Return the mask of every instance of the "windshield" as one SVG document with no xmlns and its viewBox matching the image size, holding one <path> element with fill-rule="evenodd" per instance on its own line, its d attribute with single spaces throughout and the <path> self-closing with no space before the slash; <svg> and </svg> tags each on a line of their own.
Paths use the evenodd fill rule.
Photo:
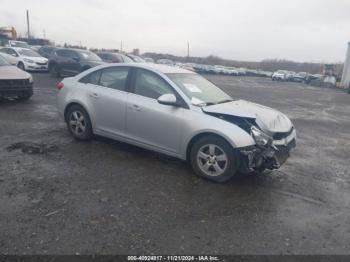
<svg viewBox="0 0 350 262">
<path fill-rule="evenodd" d="M 100 57 L 93 53 L 88 51 L 79 51 L 79 53 L 85 60 L 98 61 L 102 61 Z"/>
<path fill-rule="evenodd" d="M 121 58 L 122 57 L 124 62 L 127 63 L 133 63 L 134 61 L 130 58 L 128 56 L 124 55 L 121 54 Z"/>
<path fill-rule="evenodd" d="M 232 98 L 219 88 L 209 81 L 202 77 L 196 74 L 189 74 L 176 73 L 172 74 L 166 74 L 184 93 L 187 97 L 191 100 L 192 104 L 200 106 L 206 105 L 210 105 L 224 102 L 228 101 L 232 101 Z"/>
<path fill-rule="evenodd" d="M 144 60 L 140 57 L 132 55 L 129 55 L 129 57 L 131 57 L 133 61 L 137 62 L 138 63 L 145 63 L 145 60 Z"/>
<path fill-rule="evenodd" d="M 32 57 L 41 57 L 41 55 L 40 55 L 36 52 L 32 50 L 28 49 L 20 49 L 22 50 L 18 50 L 18 53 L 23 56 Z"/>
<path fill-rule="evenodd" d="M 0 54 L 0 66 L 4 66 L 11 65 L 6 61 L 8 60 L 5 60 Z"/>
</svg>

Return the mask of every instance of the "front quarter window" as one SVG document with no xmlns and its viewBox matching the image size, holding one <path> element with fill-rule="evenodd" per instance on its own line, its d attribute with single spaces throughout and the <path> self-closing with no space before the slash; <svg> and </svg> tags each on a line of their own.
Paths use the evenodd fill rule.
<svg viewBox="0 0 350 262">
<path fill-rule="evenodd" d="M 212 83 L 201 76 L 196 74 L 180 73 L 171 73 L 166 75 L 182 90 L 182 91 L 191 101 L 193 105 L 201 106 L 206 105 L 210 105 L 230 101 L 232 101 L 232 98 L 219 88 Z"/>
</svg>

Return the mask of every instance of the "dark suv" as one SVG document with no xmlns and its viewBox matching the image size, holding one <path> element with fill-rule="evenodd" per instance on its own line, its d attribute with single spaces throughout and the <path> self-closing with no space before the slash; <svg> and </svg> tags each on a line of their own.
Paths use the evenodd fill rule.
<svg viewBox="0 0 350 262">
<path fill-rule="evenodd" d="M 58 49 L 53 51 L 49 59 L 49 70 L 52 76 L 56 77 L 65 76 L 73 76 L 81 72 L 104 63 L 97 55 L 87 50 L 73 49 L 66 48 Z"/>
<path fill-rule="evenodd" d="M 57 49 L 56 47 L 52 46 L 41 46 L 38 50 L 37 52 L 42 56 L 46 58 L 50 58 L 51 55 L 53 51 Z"/>
</svg>

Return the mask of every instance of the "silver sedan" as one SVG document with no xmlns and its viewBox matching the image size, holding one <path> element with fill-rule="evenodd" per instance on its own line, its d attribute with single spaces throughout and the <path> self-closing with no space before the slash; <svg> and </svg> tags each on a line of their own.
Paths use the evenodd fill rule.
<svg viewBox="0 0 350 262">
<path fill-rule="evenodd" d="M 58 108 L 71 134 L 78 140 L 90 140 L 94 134 L 114 139 L 189 161 L 197 175 L 218 182 L 225 182 L 238 173 L 246 173 L 278 168 L 285 162 L 296 141 L 296 132 L 289 118 L 282 113 L 273 109 L 243 100 L 235 100 L 219 88 L 196 73 L 175 67 L 153 64 L 110 64 L 92 68 L 74 77 L 66 78 L 58 84 Z"/>
</svg>

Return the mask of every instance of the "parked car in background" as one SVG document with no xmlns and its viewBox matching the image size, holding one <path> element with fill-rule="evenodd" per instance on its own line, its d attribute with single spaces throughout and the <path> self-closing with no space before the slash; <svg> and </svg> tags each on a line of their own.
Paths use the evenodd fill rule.
<svg viewBox="0 0 350 262">
<path fill-rule="evenodd" d="M 138 56 L 131 54 L 124 54 L 135 62 L 138 63 L 145 63 L 145 60 L 142 58 Z"/>
<path fill-rule="evenodd" d="M 37 52 L 38 52 L 38 50 L 42 47 L 39 45 L 30 45 L 29 48 Z"/>
<path fill-rule="evenodd" d="M 272 80 L 275 81 L 285 81 L 286 79 L 286 77 L 287 71 L 283 70 L 279 70 L 275 72 L 274 72 L 272 76 Z"/>
<path fill-rule="evenodd" d="M 87 50 L 79 49 L 62 48 L 54 50 L 49 60 L 48 66 L 50 73 L 53 77 L 69 76 L 73 76 L 79 73 L 99 65 L 104 64 L 103 60 L 99 56 L 92 52 Z"/>
<path fill-rule="evenodd" d="M 38 49 L 38 53 L 42 56 L 46 58 L 49 58 L 54 50 L 58 49 L 57 48 L 53 46 L 42 46 Z"/>
<path fill-rule="evenodd" d="M 145 61 L 145 62 L 150 63 L 154 63 L 155 62 L 153 58 L 146 57 L 142 59 L 146 60 Z"/>
<path fill-rule="evenodd" d="M 155 62 L 158 64 L 161 64 L 170 66 L 174 66 L 175 65 L 174 61 L 173 61 L 169 59 L 159 59 Z"/>
<path fill-rule="evenodd" d="M 28 73 L 14 66 L 9 63 L 0 55 L 0 99 L 16 98 L 24 100 L 29 99 L 33 94 L 33 80 L 32 76 Z"/>
<path fill-rule="evenodd" d="M 3 41 L 2 41 L 4 46 L 7 47 L 15 47 L 26 48 L 30 49 L 30 47 L 27 42 L 21 41 L 9 40 L 5 40 Z"/>
<path fill-rule="evenodd" d="M 59 112 L 73 137 L 79 140 L 89 140 L 96 134 L 129 143 L 188 161 L 197 175 L 218 182 L 224 182 L 232 178 L 235 174 L 279 168 L 287 159 L 296 141 L 296 132 L 290 119 L 280 111 L 243 100 L 233 100 L 230 96 L 210 82 L 196 73 L 180 68 L 156 64 L 115 64 L 96 67 L 71 78 L 67 78 L 57 84 L 58 92 L 57 99 Z"/>
<path fill-rule="evenodd" d="M 6 61 L 12 65 L 17 66 L 19 61 L 20 61 L 20 59 L 11 55 L 10 55 L 6 53 L 0 52 L 0 56 L 6 60 Z"/>
<path fill-rule="evenodd" d="M 307 84 L 316 83 L 318 82 L 319 83 L 323 82 L 324 78 L 324 75 L 318 74 L 308 74 L 308 75 L 305 80 L 305 81 Z"/>
<path fill-rule="evenodd" d="M 293 77 L 292 81 L 297 82 L 303 82 L 307 79 L 308 75 L 308 73 L 304 72 L 298 72 L 300 73 L 296 73 Z"/>
<path fill-rule="evenodd" d="M 17 66 L 21 69 L 25 71 L 47 71 L 48 69 L 48 59 L 43 57 L 32 49 L 15 47 L 7 47 L 0 49 L 0 52 L 2 52 L 10 55 L 14 57 L 19 59 Z"/>
<path fill-rule="evenodd" d="M 286 81 L 293 81 L 294 77 L 296 74 L 296 72 L 290 71 L 286 71 L 285 78 Z"/>
<path fill-rule="evenodd" d="M 134 62 L 132 59 L 125 55 L 120 53 L 110 52 L 96 52 L 96 53 L 104 62 L 109 63 L 130 63 Z"/>
</svg>

